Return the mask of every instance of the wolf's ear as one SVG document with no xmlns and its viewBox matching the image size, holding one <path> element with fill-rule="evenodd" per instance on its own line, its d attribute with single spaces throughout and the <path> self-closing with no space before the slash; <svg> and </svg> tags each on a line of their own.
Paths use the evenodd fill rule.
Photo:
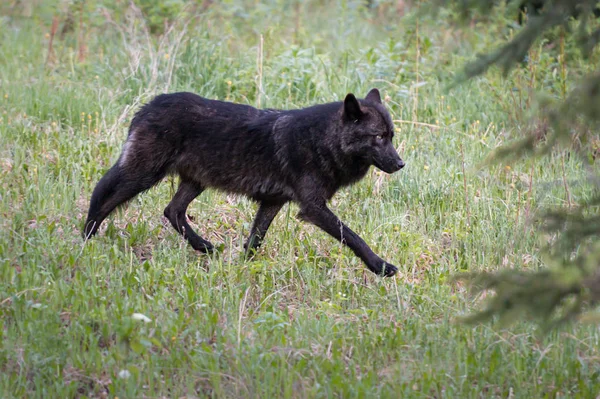
<svg viewBox="0 0 600 399">
<path fill-rule="evenodd" d="M 344 101 L 344 115 L 350 120 L 354 121 L 359 119 L 363 114 L 358 101 L 352 93 L 348 93 Z"/>
<path fill-rule="evenodd" d="M 370 101 L 376 103 L 382 104 L 382 103 L 379 90 L 376 88 L 372 88 L 374 89 L 371 89 L 365 98 L 365 100 Z"/>
</svg>

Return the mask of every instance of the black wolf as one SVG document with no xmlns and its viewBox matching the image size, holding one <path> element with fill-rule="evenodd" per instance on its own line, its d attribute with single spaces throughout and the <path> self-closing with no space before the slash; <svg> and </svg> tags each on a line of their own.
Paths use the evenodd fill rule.
<svg viewBox="0 0 600 399">
<path fill-rule="evenodd" d="M 299 218 L 314 224 L 352 249 L 374 273 L 392 277 L 398 269 L 377 256 L 359 236 L 342 223 L 326 205 L 339 188 L 352 184 L 364 177 L 371 164 L 390 174 L 405 166 L 392 144 L 394 130 L 389 112 L 383 107 L 378 89 L 372 89 L 363 101 L 348 93 L 343 102 L 329 103 L 296 110 L 260 110 L 250 106 L 206 99 L 191 93 L 161 94 L 141 108 L 133 118 L 123 150 L 117 162 L 102 178 L 94 190 L 84 231 L 85 239 L 94 235 L 102 222 L 115 208 L 156 184 L 168 174 L 177 173 L 180 177 L 179 187 L 164 213 L 175 229 L 184 236 L 195 250 L 207 253 L 213 249 L 212 244 L 195 233 L 186 220 L 187 206 L 204 190 L 210 187 L 247 196 L 258 202 L 258 211 L 244 247 L 250 252 L 258 248 L 275 216 L 285 203 L 294 200 L 300 207 Z"/>
</svg>

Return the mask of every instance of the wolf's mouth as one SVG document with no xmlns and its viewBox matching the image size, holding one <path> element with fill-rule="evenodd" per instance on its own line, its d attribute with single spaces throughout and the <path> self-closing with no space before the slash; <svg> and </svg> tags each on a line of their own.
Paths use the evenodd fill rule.
<svg viewBox="0 0 600 399">
<path fill-rule="evenodd" d="M 373 165 L 384 172 L 388 174 L 391 174 L 396 172 L 401 169 L 405 166 L 405 163 L 400 159 L 396 160 L 394 164 L 394 162 L 386 163 L 385 166 L 377 161 L 378 160 L 373 160 Z"/>
</svg>

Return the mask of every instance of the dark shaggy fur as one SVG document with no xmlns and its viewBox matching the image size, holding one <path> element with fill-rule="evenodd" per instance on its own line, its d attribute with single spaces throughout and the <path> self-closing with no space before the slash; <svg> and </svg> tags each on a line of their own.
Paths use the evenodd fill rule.
<svg viewBox="0 0 600 399">
<path fill-rule="evenodd" d="M 186 220 L 186 208 L 204 189 L 211 187 L 228 192 L 246 195 L 260 204 L 245 247 L 248 252 L 259 246 L 276 214 L 287 201 L 294 201 L 300 205 L 299 217 L 316 225 L 351 248 L 372 272 L 388 276 L 395 275 L 397 268 L 378 257 L 361 238 L 341 222 L 327 206 L 327 201 L 342 187 L 360 180 L 372 164 L 390 174 L 405 166 L 392 145 L 394 130 L 389 113 L 382 104 L 378 90 L 374 89 L 360 102 L 351 93 L 341 102 L 318 105 L 298 110 L 259 110 L 250 106 L 206 99 L 191 93 L 160 94 L 141 109 L 133 119 L 123 151 L 118 161 L 102 178 L 94 190 L 84 231 L 85 238 L 93 236 L 102 222 L 116 207 L 156 184 L 169 173 L 180 175 L 180 186 L 164 213 L 176 230 L 186 238 L 194 249 L 204 252 L 212 250 L 212 244 L 195 233 Z"/>
</svg>

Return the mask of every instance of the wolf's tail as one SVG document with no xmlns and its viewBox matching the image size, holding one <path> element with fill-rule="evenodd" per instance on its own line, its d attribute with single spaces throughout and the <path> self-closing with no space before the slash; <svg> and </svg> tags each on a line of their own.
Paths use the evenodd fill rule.
<svg viewBox="0 0 600 399">
<path fill-rule="evenodd" d="M 160 181 L 166 175 L 167 169 L 166 167 L 155 169 L 144 167 L 143 163 L 138 163 L 137 168 L 130 165 L 121 165 L 121 158 L 101 179 L 94 190 L 91 199 L 87 219 L 85 223 L 83 235 L 86 240 L 94 235 L 105 218 L 119 206 L 125 203 L 140 193 L 150 188 Z"/>
</svg>

